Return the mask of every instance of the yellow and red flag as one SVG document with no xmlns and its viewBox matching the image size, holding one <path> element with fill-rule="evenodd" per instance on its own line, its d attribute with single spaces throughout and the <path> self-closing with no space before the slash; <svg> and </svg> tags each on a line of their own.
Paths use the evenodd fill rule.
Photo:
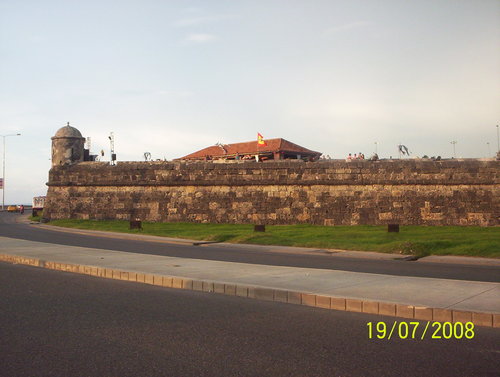
<svg viewBox="0 0 500 377">
<path fill-rule="evenodd" d="M 257 139 L 258 146 L 267 146 L 267 144 L 264 140 L 263 136 L 259 133 L 258 132 Z"/>
</svg>

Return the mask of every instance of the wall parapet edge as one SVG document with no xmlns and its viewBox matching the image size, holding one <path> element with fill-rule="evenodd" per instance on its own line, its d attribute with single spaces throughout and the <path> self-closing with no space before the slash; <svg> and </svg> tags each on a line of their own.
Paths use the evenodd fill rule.
<svg viewBox="0 0 500 377">
<path fill-rule="evenodd" d="M 188 185 L 243 185 L 301 184 L 306 185 L 383 184 L 397 185 L 406 184 L 423 185 L 427 184 L 454 185 L 493 185 L 500 184 L 499 172 L 500 162 L 494 161 L 469 161 L 465 163 L 457 161 L 436 162 L 432 161 L 415 161 L 410 160 L 394 161 L 325 162 L 305 163 L 278 162 L 228 164 L 202 163 L 121 163 L 115 166 L 103 163 L 82 163 L 69 166 L 58 166 L 50 169 L 48 186 L 103 186 L 114 185 L 118 186 L 163 185 L 181 186 Z"/>
</svg>

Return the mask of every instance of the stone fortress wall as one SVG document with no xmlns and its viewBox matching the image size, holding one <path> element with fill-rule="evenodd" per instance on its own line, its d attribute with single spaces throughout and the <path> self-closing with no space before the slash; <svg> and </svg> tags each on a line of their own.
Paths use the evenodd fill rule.
<svg viewBox="0 0 500 377">
<path fill-rule="evenodd" d="M 383 160 L 379 161 L 328 161 L 310 162 L 292 161 L 219 163 L 209 162 L 121 162 L 115 165 L 99 162 L 80 162 L 63 165 L 54 164 L 49 174 L 47 202 L 44 216 L 50 219 L 74 218 L 83 219 L 138 219 L 146 221 L 233 223 L 270 224 L 287 224 L 306 223 L 322 225 L 342 225 L 398 223 L 402 225 L 469 225 L 500 226 L 500 198 L 499 161 L 463 160 L 430 161 L 420 160 Z"/>
</svg>

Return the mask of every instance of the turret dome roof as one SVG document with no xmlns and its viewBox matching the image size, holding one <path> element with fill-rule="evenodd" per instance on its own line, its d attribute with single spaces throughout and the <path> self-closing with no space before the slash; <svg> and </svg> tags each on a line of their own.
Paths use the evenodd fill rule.
<svg viewBox="0 0 500 377">
<path fill-rule="evenodd" d="M 60 137 L 73 137 L 82 138 L 82 135 L 79 130 L 69 125 L 69 121 L 68 124 L 65 126 L 61 128 L 56 132 L 55 137 L 59 138 Z"/>
</svg>

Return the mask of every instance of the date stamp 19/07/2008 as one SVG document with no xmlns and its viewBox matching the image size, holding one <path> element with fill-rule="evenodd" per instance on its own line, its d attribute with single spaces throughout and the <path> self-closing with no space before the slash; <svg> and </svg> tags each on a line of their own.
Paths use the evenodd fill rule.
<svg viewBox="0 0 500 377">
<path fill-rule="evenodd" d="M 393 338 L 423 340 L 426 338 L 437 339 L 464 339 L 468 340 L 473 339 L 475 335 L 473 322 L 468 322 L 464 323 L 460 322 L 450 323 L 452 322 L 430 322 L 422 323 L 414 321 L 410 322 L 404 321 L 394 321 L 392 325 L 382 322 L 367 322 L 368 339 L 385 339 L 389 340 Z"/>
</svg>

